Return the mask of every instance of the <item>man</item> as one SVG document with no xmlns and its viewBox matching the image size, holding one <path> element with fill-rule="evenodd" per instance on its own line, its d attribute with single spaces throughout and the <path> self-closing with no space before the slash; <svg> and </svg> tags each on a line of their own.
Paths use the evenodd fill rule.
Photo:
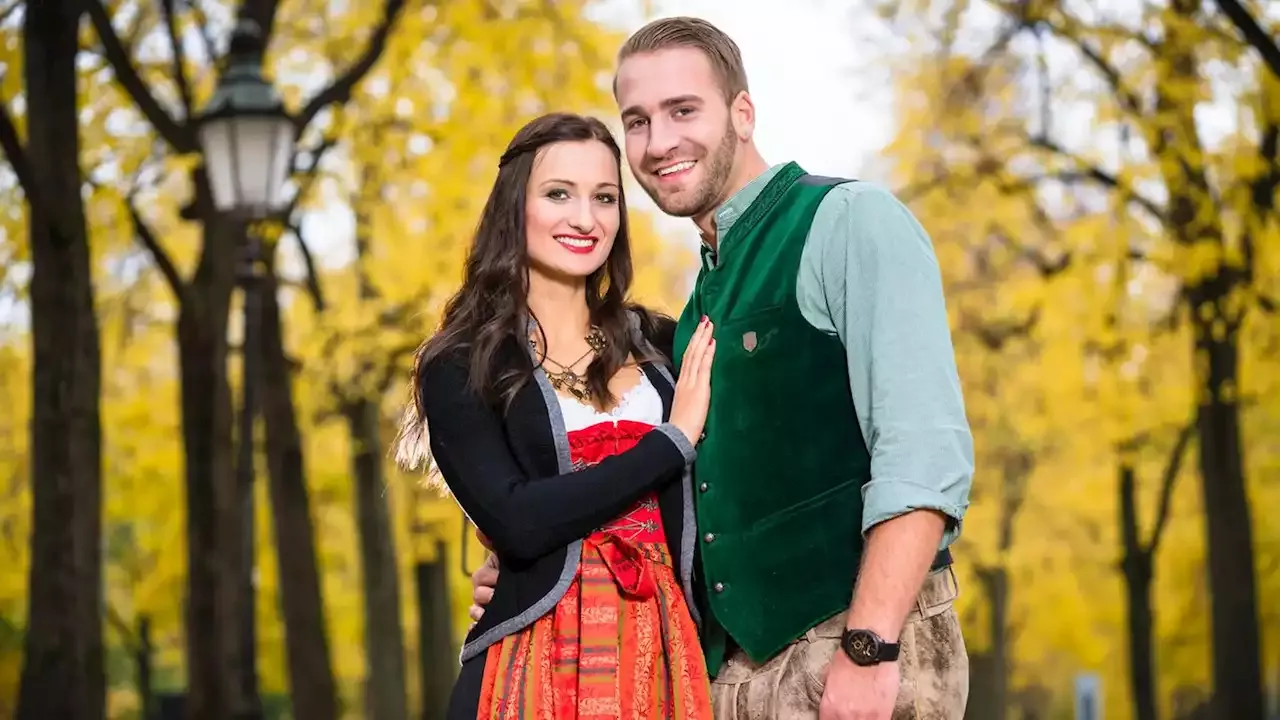
<svg viewBox="0 0 1280 720">
<path fill-rule="evenodd" d="M 793 162 L 769 167 L 753 142 L 755 112 L 738 47 L 723 33 L 702 19 L 674 18 L 652 22 L 630 38 L 619 52 L 615 88 L 631 170 L 650 196 L 667 214 L 691 218 L 702 233 L 702 268 L 678 326 L 673 357 L 679 359 L 697 320 L 706 314 L 716 327 L 717 346 L 712 403 L 695 467 L 695 502 L 700 539 L 696 583 L 717 718 L 960 719 L 968 694 L 968 662 L 953 601 L 958 593 L 948 548 L 958 534 L 972 482 L 973 448 L 956 371 L 937 261 L 927 234 L 901 202 L 874 184 L 809 176 Z M 477 571 L 475 617 L 490 595 L 496 569 Z"/>
</svg>

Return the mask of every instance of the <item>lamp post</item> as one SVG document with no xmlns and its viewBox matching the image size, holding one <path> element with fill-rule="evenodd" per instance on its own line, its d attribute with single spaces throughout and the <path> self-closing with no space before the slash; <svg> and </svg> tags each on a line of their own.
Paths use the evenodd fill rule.
<svg viewBox="0 0 1280 720">
<path fill-rule="evenodd" d="M 276 90 L 262 75 L 263 44 L 261 30 L 253 20 L 243 19 L 238 22 L 231 39 L 227 64 L 208 104 L 199 118 L 199 136 L 217 210 L 244 219 L 260 219 L 284 208 L 283 189 L 288 176 L 295 143 L 294 123 Z"/>
<path fill-rule="evenodd" d="M 246 709 L 248 717 L 261 717 L 256 664 L 254 497 L 254 425 L 261 358 L 260 339 L 262 303 L 263 263 L 261 238 L 249 229 L 248 222 L 265 218 L 285 208 L 282 199 L 294 149 L 296 131 L 277 91 L 262 75 L 264 45 L 260 27 L 251 20 L 241 19 L 233 31 L 226 63 L 212 97 L 196 122 L 215 210 L 232 220 L 244 243 L 238 280 L 243 290 L 242 397 L 238 434 L 237 478 L 244 508 L 242 586 L 243 600 L 242 693 L 252 707 Z"/>
</svg>

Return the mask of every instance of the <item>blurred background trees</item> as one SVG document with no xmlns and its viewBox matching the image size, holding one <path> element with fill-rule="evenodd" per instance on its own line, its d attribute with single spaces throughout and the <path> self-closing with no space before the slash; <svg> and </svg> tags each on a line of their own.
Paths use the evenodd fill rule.
<svg viewBox="0 0 1280 720">
<path fill-rule="evenodd" d="M 568 108 L 617 122 L 609 86 L 614 53 L 633 21 L 612 24 L 600 3 L 389 0 L 363 4 L 216 0 L 0 2 L 0 146 L 0 268 L 0 599 L 0 717 L 145 717 L 186 711 L 214 718 L 257 709 L 266 717 L 436 717 L 452 679 L 470 591 L 466 574 L 484 558 L 454 506 L 388 458 L 412 354 L 460 278 L 460 264 L 505 141 L 535 113 Z M 859 174 L 894 188 L 931 231 L 946 283 L 955 343 L 979 457 L 972 504 L 958 551 L 962 612 L 974 667 L 971 718 L 1069 717 L 1078 677 L 1100 676 L 1107 718 L 1267 718 L 1280 713 L 1280 526 L 1266 510 L 1280 506 L 1280 214 L 1280 49 L 1280 10 L 1261 2 L 1095 3 L 915 0 L 840 8 L 852 43 L 872 24 L 880 41 L 862 50 L 889 78 L 891 136 Z M 225 66 L 233 27 L 249 19 L 261 29 L 265 69 L 297 126 L 285 213 L 248 224 L 216 211 L 194 122 Z M 695 268 L 692 244 L 675 237 L 633 194 L 638 299 L 678 313 Z M 744 47 L 749 70 L 783 58 Z M 674 1 L 644 12 L 701 14 Z M 245 375 L 259 378 L 244 415 Z"/>
</svg>

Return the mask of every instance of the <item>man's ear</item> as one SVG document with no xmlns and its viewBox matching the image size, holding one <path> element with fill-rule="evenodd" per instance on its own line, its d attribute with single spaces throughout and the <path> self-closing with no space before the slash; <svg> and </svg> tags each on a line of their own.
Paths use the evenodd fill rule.
<svg viewBox="0 0 1280 720">
<path fill-rule="evenodd" d="M 755 115 L 754 104 L 748 92 L 744 90 L 739 93 L 730 104 L 729 108 L 731 121 L 736 135 L 740 142 L 748 142 L 754 137 Z"/>
</svg>

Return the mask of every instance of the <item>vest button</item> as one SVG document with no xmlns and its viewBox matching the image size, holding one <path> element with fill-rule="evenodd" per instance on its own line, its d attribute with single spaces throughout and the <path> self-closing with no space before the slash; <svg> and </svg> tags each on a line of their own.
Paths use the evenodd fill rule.
<svg viewBox="0 0 1280 720">
<path fill-rule="evenodd" d="M 715 537 L 716 536 L 712 533 L 709 532 L 704 535 L 704 540 L 706 543 L 710 543 L 714 541 Z"/>
<path fill-rule="evenodd" d="M 699 488 L 700 492 L 704 493 L 708 491 L 709 487 L 708 483 L 704 482 L 700 484 Z"/>
<path fill-rule="evenodd" d="M 723 583 L 716 582 L 713 587 L 714 592 L 718 593 L 722 593 L 725 588 Z"/>
</svg>

